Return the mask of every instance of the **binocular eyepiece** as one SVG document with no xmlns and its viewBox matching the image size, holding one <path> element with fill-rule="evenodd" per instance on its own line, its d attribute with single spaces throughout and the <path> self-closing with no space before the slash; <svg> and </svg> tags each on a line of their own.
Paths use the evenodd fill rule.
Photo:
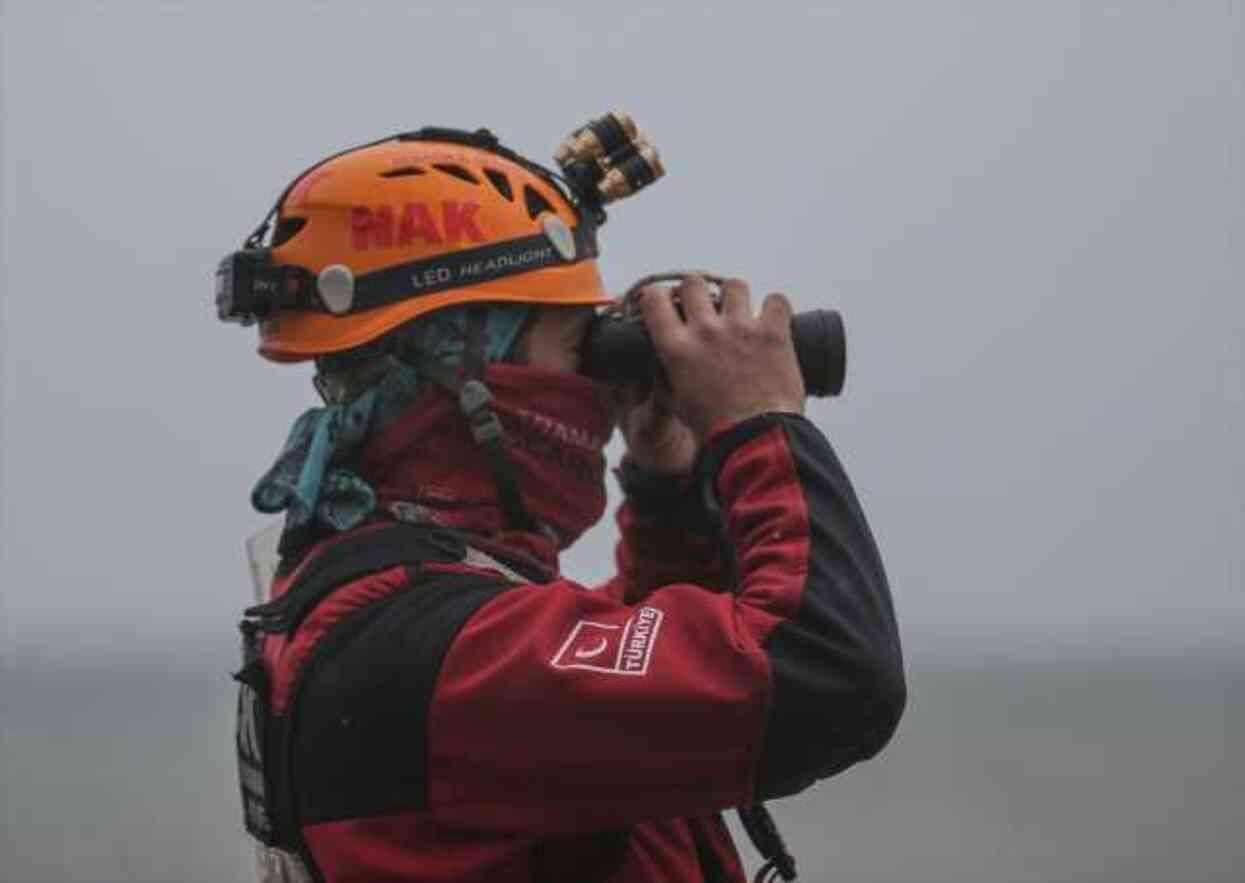
<svg viewBox="0 0 1245 883">
<path fill-rule="evenodd" d="M 676 272 L 647 276 L 631 286 L 619 305 L 599 314 L 588 329 L 582 371 L 590 377 L 613 384 L 650 382 L 661 365 L 636 303 L 636 293 L 649 284 L 678 282 L 693 274 Z M 841 393 L 845 380 L 846 360 L 845 332 L 841 316 L 837 311 L 821 309 L 799 313 L 792 317 L 791 328 L 794 347 L 807 395 L 821 397 L 836 396 Z M 724 281 L 721 277 L 696 273 L 718 287 Z M 714 292 L 714 303 L 720 308 L 719 292 Z"/>
</svg>

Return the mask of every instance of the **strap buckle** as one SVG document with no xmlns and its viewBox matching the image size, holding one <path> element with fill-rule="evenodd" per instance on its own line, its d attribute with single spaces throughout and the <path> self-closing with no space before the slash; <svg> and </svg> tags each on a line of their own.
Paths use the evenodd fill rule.
<svg viewBox="0 0 1245 883">
<path fill-rule="evenodd" d="M 495 412 L 489 406 L 493 399 L 491 391 L 480 380 L 469 380 L 463 384 L 459 394 L 459 402 L 460 408 L 469 421 L 473 437 L 477 443 L 483 444 L 495 441 L 501 438 L 503 433 L 501 423 Z"/>
</svg>

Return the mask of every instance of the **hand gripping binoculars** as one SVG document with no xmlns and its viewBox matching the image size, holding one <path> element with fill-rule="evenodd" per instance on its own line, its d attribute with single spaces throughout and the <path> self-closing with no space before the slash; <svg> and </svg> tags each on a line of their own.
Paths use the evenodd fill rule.
<svg viewBox="0 0 1245 883">
<path fill-rule="evenodd" d="M 657 149 L 626 112 L 615 111 L 593 120 L 568 135 L 553 156 L 583 205 L 603 218 L 602 205 L 633 195 L 665 174 Z M 645 276 L 630 287 L 619 305 L 598 315 L 588 330 L 583 369 L 589 376 L 614 384 L 649 381 L 660 368 L 657 355 L 637 307 L 636 294 L 650 284 L 676 284 L 691 275 L 698 275 L 720 289 L 722 278 L 708 273 L 670 272 Z M 816 310 L 793 315 L 791 331 L 807 395 L 824 396 L 840 395 L 845 380 L 846 350 L 843 323 L 838 311 Z M 720 290 L 714 292 L 715 304 L 720 305 Z"/>
<path fill-rule="evenodd" d="M 619 303 L 598 314 L 588 328 L 582 371 L 590 377 L 613 384 L 649 383 L 659 369 L 659 359 L 638 308 L 637 295 L 644 287 L 655 284 L 676 284 L 693 275 L 700 276 L 718 289 L 712 292 L 715 305 L 720 310 L 720 287 L 725 279 L 708 273 L 677 271 L 646 276 L 633 284 Z M 807 395 L 823 397 L 840 395 L 844 384 L 846 367 L 846 345 L 842 318 L 837 311 L 821 309 L 794 314 L 791 329 L 794 346 Z"/>
</svg>

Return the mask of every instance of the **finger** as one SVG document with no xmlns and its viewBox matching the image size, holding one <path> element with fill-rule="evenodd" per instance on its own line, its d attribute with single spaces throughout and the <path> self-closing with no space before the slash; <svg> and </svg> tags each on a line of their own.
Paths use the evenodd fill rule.
<svg viewBox="0 0 1245 883">
<path fill-rule="evenodd" d="M 684 280 L 680 285 L 677 290 L 689 325 L 711 322 L 716 319 L 716 311 L 711 296 L 709 285 L 702 277 L 692 276 Z"/>
<path fill-rule="evenodd" d="M 781 332 L 785 336 L 789 336 L 793 309 L 788 299 L 784 294 L 776 292 L 766 296 L 761 309 L 760 319 L 762 323 L 773 330 Z"/>
<path fill-rule="evenodd" d="M 635 407 L 643 398 L 637 386 L 633 384 L 615 386 L 613 392 L 615 402 L 623 411 L 629 411 Z"/>
<path fill-rule="evenodd" d="M 627 388 L 626 397 L 627 404 L 631 407 L 637 408 L 645 406 L 653 396 L 654 390 L 654 385 L 650 382 L 637 383 L 629 384 Z"/>
<path fill-rule="evenodd" d="M 725 318 L 751 318 L 752 313 L 750 301 L 750 291 L 747 283 L 740 279 L 731 278 L 724 281 L 721 286 L 722 294 L 722 313 Z"/>
<path fill-rule="evenodd" d="M 654 407 L 661 409 L 665 413 L 672 413 L 672 394 L 668 387 L 659 387 L 654 388 Z"/>
<path fill-rule="evenodd" d="M 676 311 L 669 291 L 659 286 L 648 286 L 640 292 L 640 309 L 645 324 L 659 352 L 666 351 L 686 334 L 683 324 Z"/>
</svg>

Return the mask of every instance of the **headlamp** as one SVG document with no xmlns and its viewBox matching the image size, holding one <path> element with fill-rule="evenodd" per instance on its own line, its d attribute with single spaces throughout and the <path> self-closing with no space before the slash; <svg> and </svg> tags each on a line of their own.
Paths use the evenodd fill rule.
<svg viewBox="0 0 1245 883">
<path fill-rule="evenodd" d="M 273 263 L 270 250 L 265 248 L 245 248 L 228 255 L 219 262 L 215 282 L 215 300 L 219 320 L 249 325 L 277 310 L 310 305 L 314 300 L 314 279 L 309 271 L 293 265 L 277 266 Z"/>
<path fill-rule="evenodd" d="M 566 137 L 555 153 L 555 160 L 581 200 L 599 210 L 600 206 L 629 196 L 652 183 L 664 174 L 664 168 L 655 147 L 627 113 L 615 111 L 589 122 Z"/>
</svg>

